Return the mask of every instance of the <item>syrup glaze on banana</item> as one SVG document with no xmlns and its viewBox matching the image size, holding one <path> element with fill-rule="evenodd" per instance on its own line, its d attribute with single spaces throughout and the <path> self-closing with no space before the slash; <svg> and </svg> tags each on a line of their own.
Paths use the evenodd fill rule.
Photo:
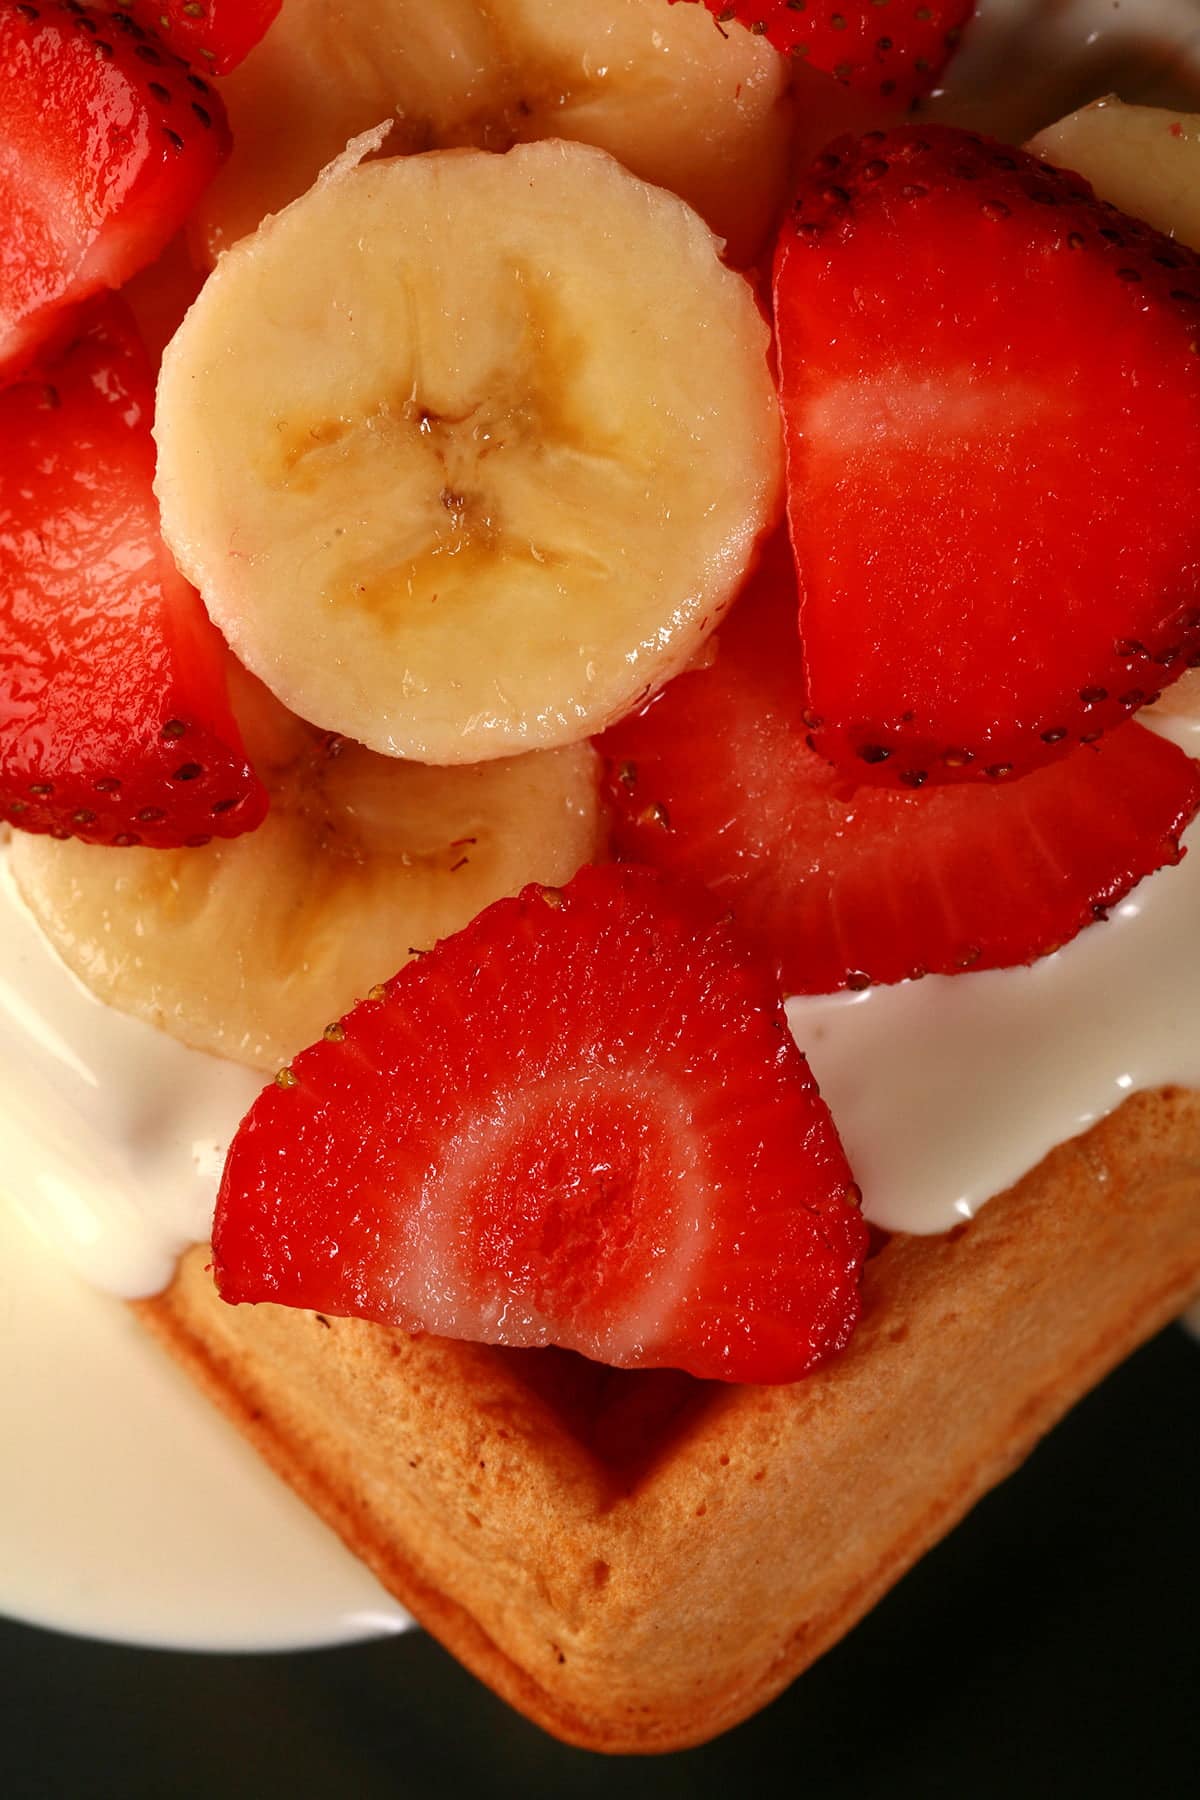
<svg viewBox="0 0 1200 1800">
<path fill-rule="evenodd" d="M 164 537 L 237 656 L 301 717 L 390 755 L 450 765 L 577 743 L 612 723 L 685 666 L 734 599 L 760 539 L 780 517 L 782 450 L 767 327 L 748 282 L 721 264 L 718 241 L 690 208 L 589 145 L 540 141 L 498 155 L 462 150 L 331 166 L 312 190 L 224 255 L 164 356 L 154 419 Z"/>
</svg>

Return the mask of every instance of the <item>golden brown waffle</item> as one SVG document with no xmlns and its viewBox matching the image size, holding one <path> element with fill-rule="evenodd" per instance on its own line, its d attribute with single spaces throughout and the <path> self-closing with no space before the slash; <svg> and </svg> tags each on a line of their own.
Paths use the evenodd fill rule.
<svg viewBox="0 0 1200 1800">
<path fill-rule="evenodd" d="M 513 1705 L 568 1742 L 611 1752 L 665 1751 L 705 1741 L 762 1706 L 855 1623 L 909 1566 L 1020 1460 L 1074 1401 L 1200 1290 L 1200 1095 L 1169 1091 L 1136 1097 L 945 1237 L 889 1239 L 867 1265 L 864 1318 L 846 1355 L 815 1376 L 789 1389 L 722 1388 L 676 1374 L 615 1372 L 558 1351 L 506 1352 L 270 1306 L 228 1308 L 215 1296 L 202 1248 L 185 1257 L 173 1288 L 137 1311 L 268 1459 L 427 1628 Z"/>
</svg>

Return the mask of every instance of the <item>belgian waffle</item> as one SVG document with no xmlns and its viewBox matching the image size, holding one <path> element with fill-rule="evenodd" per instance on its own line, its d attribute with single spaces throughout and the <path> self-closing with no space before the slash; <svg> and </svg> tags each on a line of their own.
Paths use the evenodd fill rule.
<svg viewBox="0 0 1200 1800">
<path fill-rule="evenodd" d="M 608 1752 L 663 1752 L 705 1741 L 760 1708 L 851 1627 L 1107 1371 L 1200 1292 L 1200 1095 L 1167 1090 L 1136 1096 L 945 1236 L 882 1240 L 866 1268 L 864 1317 L 847 1353 L 804 1383 L 782 1389 L 722 1388 L 669 1372 L 616 1372 L 557 1351 L 508 1352 L 266 1305 L 228 1308 L 215 1295 L 202 1246 L 188 1254 L 165 1295 L 135 1304 L 140 1315 L 269 1461 L 433 1634 L 512 1705 L 564 1740 Z"/>
</svg>

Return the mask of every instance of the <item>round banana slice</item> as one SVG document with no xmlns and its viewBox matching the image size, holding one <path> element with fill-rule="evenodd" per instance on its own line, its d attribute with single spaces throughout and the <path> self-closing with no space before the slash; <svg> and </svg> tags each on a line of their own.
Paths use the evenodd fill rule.
<svg viewBox="0 0 1200 1800">
<path fill-rule="evenodd" d="M 703 7 L 654 0 L 338 0 L 288 0 L 263 42 L 220 87 L 236 140 L 232 156 L 201 205 L 196 231 L 210 259 L 303 192 L 351 138 L 389 116 L 396 118 L 393 154 L 456 146 L 498 150 L 550 136 L 592 143 L 609 150 L 632 171 L 683 196 L 729 244 L 730 258 L 743 267 L 759 257 L 785 194 L 793 119 L 786 63 L 764 40 L 739 28 L 722 31 Z"/>
<path fill-rule="evenodd" d="M 593 752 L 582 746 L 458 769 L 435 769 L 385 758 L 301 724 L 245 676 L 232 688 L 250 752 L 271 794 L 272 809 L 257 833 L 194 850 L 121 850 L 16 833 L 11 849 L 12 870 L 27 904 L 68 966 L 104 1001 L 163 1028 L 183 1042 L 269 1071 L 280 1067 L 411 957 L 464 926 L 482 907 L 533 880 L 557 886 L 605 850 Z"/>
<path fill-rule="evenodd" d="M 768 330 L 746 280 L 721 265 L 711 232 L 684 202 L 637 179 L 596 148 L 547 141 L 497 155 L 465 150 L 331 167 L 313 190 L 224 255 L 164 356 L 157 401 L 158 491 L 166 540 L 238 656 L 296 713 L 385 753 L 435 763 L 470 762 L 578 741 L 610 724 L 685 665 L 736 593 L 760 538 L 778 515 L 781 464 L 778 407 L 768 365 Z"/>
</svg>

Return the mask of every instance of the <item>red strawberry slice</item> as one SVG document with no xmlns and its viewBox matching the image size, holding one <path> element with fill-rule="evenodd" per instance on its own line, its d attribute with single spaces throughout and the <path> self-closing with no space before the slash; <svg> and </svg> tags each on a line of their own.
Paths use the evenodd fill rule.
<svg viewBox="0 0 1200 1800">
<path fill-rule="evenodd" d="M 254 1105 L 229 1152 L 213 1238 L 217 1284 L 226 1301 L 272 1301 L 478 1341 L 528 1347 L 555 1343 L 619 1367 L 679 1367 L 703 1378 L 759 1383 L 796 1380 L 844 1345 L 858 1312 L 857 1280 L 868 1238 L 837 1132 L 789 1035 L 777 992 L 711 898 L 642 869 L 586 868 L 562 891 L 530 886 L 405 968 L 297 1060 Z"/>
<path fill-rule="evenodd" d="M 120 286 L 135 270 L 152 261 L 185 219 L 230 146 L 222 104 L 208 84 L 120 10 L 0 0 L 0 244 L 0 373 L 18 372 L 63 321 L 63 314 L 96 291 Z"/>
<path fill-rule="evenodd" d="M 282 0 L 131 0 L 118 0 L 143 26 L 160 37 L 170 48 L 208 74 L 221 76 L 233 70 L 258 43 L 281 9 Z M 101 12 L 108 9 L 85 0 L 88 7 Z"/>
<path fill-rule="evenodd" d="M 806 0 L 717 0 L 703 0 L 720 25 L 738 23 L 767 38 L 781 53 L 804 58 L 809 66 L 832 75 L 845 84 L 893 103 L 906 104 L 930 89 L 960 40 L 962 28 L 974 12 L 975 0 Z"/>
<path fill-rule="evenodd" d="M 1064 943 L 1158 865 L 1179 860 L 1178 835 L 1200 805 L 1200 767 L 1173 746 L 1133 722 L 1020 781 L 989 788 L 930 788 L 917 792 L 868 787 L 852 792 L 807 743 L 793 573 L 778 543 L 719 632 L 712 664 L 679 677 L 643 712 L 602 737 L 619 854 L 707 884 L 778 973 L 784 991 L 821 993 L 909 976 L 1027 963 Z"/>
<path fill-rule="evenodd" d="M 1087 183 L 1022 153 L 957 130 L 929 127 L 836 142 L 801 189 L 776 255 L 775 302 L 787 441 L 789 522 L 800 575 L 808 699 L 817 749 L 858 778 L 905 784 L 1018 775 L 1119 722 L 1200 656 L 1200 520 L 1194 474 L 1200 463 L 1200 256 L 1095 200 Z"/>
<path fill-rule="evenodd" d="M 24 829 L 94 842 L 168 847 L 246 832 L 265 816 L 266 796 L 247 763 L 225 693 L 225 650 L 194 591 L 179 577 L 161 539 L 153 491 L 152 378 L 125 303 L 107 298 L 92 304 L 85 333 L 46 374 L 0 393 L 0 817 Z"/>
<path fill-rule="evenodd" d="M 179 233 L 156 260 L 132 278 L 122 291 L 122 297 L 129 305 L 141 340 L 157 373 L 163 352 L 196 299 L 205 280 L 205 273 L 196 267 L 190 255 L 186 232 Z"/>
</svg>

